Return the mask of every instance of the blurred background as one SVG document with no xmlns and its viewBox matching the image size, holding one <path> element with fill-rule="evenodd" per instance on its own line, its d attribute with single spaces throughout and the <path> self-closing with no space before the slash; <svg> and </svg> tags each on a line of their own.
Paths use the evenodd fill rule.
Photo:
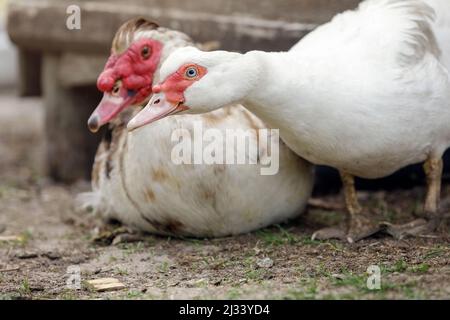
<svg viewBox="0 0 450 320">
<path fill-rule="evenodd" d="M 17 78 L 17 60 L 16 62 L 17 55 L 13 45 L 10 41 L 6 31 L 6 8 L 7 4 L 6 0 L 0 0 L 0 59 L 1 63 L 0 78 L 0 84 L 1 88 L 5 88 L 12 87 L 16 84 Z"/>
<path fill-rule="evenodd" d="M 95 1 L 25 0 L 14 1 L 0 0 L 0 114 L 1 152 L 2 176 L 19 175 L 12 168 L 19 166 L 26 182 L 37 177 L 49 177 L 54 181 L 70 183 L 83 179 L 89 179 L 93 158 L 101 133 L 93 134 L 87 130 L 86 120 L 101 98 L 95 86 L 96 80 L 108 56 L 112 39 L 118 27 L 128 19 L 138 16 L 143 16 L 153 20 L 163 26 L 181 30 L 200 42 L 217 42 L 220 48 L 243 52 L 255 49 L 272 51 L 288 49 L 305 35 L 319 25 L 327 21 L 338 12 L 356 7 L 360 0 L 192 0 L 188 1 L 172 0 L 102 0 Z M 358 181 L 359 188 L 368 189 L 407 187 L 423 183 L 423 174 L 420 166 L 414 166 L 386 179 L 374 181 Z M 324 193 L 339 190 L 340 184 L 336 171 L 326 168 L 318 168 L 317 192 Z M 80 29 L 70 29 L 65 25 L 73 12 L 66 11 L 71 4 L 80 7 Z"/>
</svg>

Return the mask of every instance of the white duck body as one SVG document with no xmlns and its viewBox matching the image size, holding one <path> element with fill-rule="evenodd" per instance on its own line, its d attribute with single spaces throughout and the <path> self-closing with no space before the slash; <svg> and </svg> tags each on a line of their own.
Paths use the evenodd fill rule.
<svg viewBox="0 0 450 320">
<path fill-rule="evenodd" d="M 203 129 L 214 128 L 223 132 L 227 129 L 252 129 L 267 128 L 262 122 L 240 105 L 236 105 L 202 115 L 184 115 L 171 117 L 127 134 L 125 126 L 130 116 L 125 113 L 113 126 L 111 140 L 102 142 L 96 157 L 93 173 L 93 193 L 83 197 L 85 204 L 93 204 L 95 210 L 101 213 L 104 218 L 115 219 L 140 230 L 165 235 L 204 237 L 217 237 L 244 233 L 293 218 L 302 213 L 311 194 L 313 183 L 313 166 L 296 155 L 280 140 L 279 174 L 268 176 L 261 175 L 262 164 L 232 165 L 177 165 L 172 162 L 171 153 L 175 143 L 170 138 L 175 129 L 184 128 L 190 131 L 193 138 L 192 130 L 195 122 L 200 121 L 203 125 Z M 133 113 L 141 109 L 137 107 Z"/>
<path fill-rule="evenodd" d="M 112 153 L 109 165 L 106 157 L 97 159 L 100 175 L 93 192 L 99 200 L 99 210 L 105 218 L 115 219 L 138 229 L 158 234 L 183 236 L 212 237 L 233 235 L 247 232 L 295 217 L 303 211 L 312 190 L 313 181 L 312 166 L 297 156 L 280 141 L 280 169 L 278 174 L 273 176 L 264 176 L 260 174 L 261 165 L 177 165 L 172 162 L 171 151 L 175 143 L 170 140 L 174 129 L 187 128 L 194 139 L 193 126 L 195 121 L 200 121 L 203 125 L 203 129 L 214 128 L 222 131 L 232 128 L 250 129 L 265 128 L 264 124 L 241 106 L 234 106 L 203 115 L 174 116 L 143 128 L 128 135 L 120 134 L 114 137 L 112 141 L 117 144 L 117 151 L 110 149 Z M 108 179 L 105 173 L 108 165 L 111 169 Z"/>
<path fill-rule="evenodd" d="M 211 128 L 218 129 L 223 132 L 227 129 L 246 129 L 266 128 L 263 123 L 239 105 L 205 115 L 175 116 L 167 120 L 132 132 L 128 137 L 128 146 L 125 150 L 123 161 L 124 188 L 128 190 L 129 199 L 139 211 L 138 227 L 156 233 L 195 236 L 222 236 L 243 233 L 293 218 L 302 212 L 310 195 L 312 187 L 312 167 L 288 149 L 284 144 L 280 144 L 280 172 L 273 176 L 262 176 L 260 170 L 262 165 L 175 165 L 171 159 L 171 152 L 174 144 L 171 140 L 171 135 L 175 129 L 188 129 L 194 139 L 193 125 L 197 121 L 201 122 L 204 130 Z M 125 214 L 119 220 L 129 219 L 129 215 Z M 141 221 L 144 216 L 146 221 Z"/>
<path fill-rule="evenodd" d="M 249 79 L 253 79 L 257 73 L 258 86 L 244 98 L 245 105 L 273 128 L 280 128 L 281 136 L 291 149 L 312 163 L 332 166 L 356 176 L 367 178 L 377 178 L 386 176 L 407 165 L 424 161 L 431 155 L 440 157 L 450 144 L 450 88 L 449 73 L 439 60 L 440 53 L 427 20 L 432 14 L 431 10 L 420 1 L 382 0 L 371 0 L 361 3 L 359 10 L 345 12 L 310 34 L 287 53 L 251 52 L 241 57 L 240 65 L 251 69 Z"/>
</svg>

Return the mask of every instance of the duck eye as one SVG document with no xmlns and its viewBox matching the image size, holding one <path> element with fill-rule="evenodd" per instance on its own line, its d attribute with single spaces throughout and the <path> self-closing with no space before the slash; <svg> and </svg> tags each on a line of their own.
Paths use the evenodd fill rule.
<svg viewBox="0 0 450 320">
<path fill-rule="evenodd" d="M 144 59 L 148 59 L 150 55 L 150 48 L 148 46 L 144 46 L 141 51 L 141 54 Z"/>
<path fill-rule="evenodd" d="M 198 74 L 198 72 L 196 68 L 194 67 L 190 67 L 186 69 L 185 74 L 187 78 L 191 78 L 191 79 L 196 77 Z"/>
<path fill-rule="evenodd" d="M 112 87 L 111 93 L 112 95 L 117 96 L 119 93 L 122 87 L 122 81 L 123 80 L 119 79 L 114 83 L 113 89 Z"/>
<path fill-rule="evenodd" d="M 112 91 L 113 94 L 118 94 L 120 89 L 120 88 L 119 84 L 116 83 L 113 88 Z"/>
</svg>

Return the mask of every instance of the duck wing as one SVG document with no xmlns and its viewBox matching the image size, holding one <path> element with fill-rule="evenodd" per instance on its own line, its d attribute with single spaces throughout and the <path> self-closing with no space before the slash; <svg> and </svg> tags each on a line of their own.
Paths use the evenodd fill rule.
<svg viewBox="0 0 450 320">
<path fill-rule="evenodd" d="M 440 50 L 433 32 L 432 24 L 434 20 L 434 10 L 422 0 L 366 0 L 359 5 L 358 9 L 344 12 L 334 17 L 332 21 L 318 28 L 308 35 L 290 50 L 303 55 L 313 54 L 316 56 L 333 54 L 338 56 L 344 53 L 351 62 L 357 60 L 378 63 L 390 67 L 408 67 L 420 63 L 429 52 L 439 58 Z"/>
</svg>

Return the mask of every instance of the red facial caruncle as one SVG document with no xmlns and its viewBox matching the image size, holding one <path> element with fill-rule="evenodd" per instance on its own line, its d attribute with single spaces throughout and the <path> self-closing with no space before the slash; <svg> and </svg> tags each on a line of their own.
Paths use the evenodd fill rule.
<svg viewBox="0 0 450 320">
<path fill-rule="evenodd" d="M 160 84 L 153 86 L 153 93 L 159 93 L 161 92 L 165 94 L 166 98 L 169 102 L 182 103 L 184 102 L 184 91 L 193 84 L 204 76 L 207 72 L 206 68 L 195 64 L 186 64 L 181 67 L 174 73 L 168 77 L 167 77 L 165 81 Z"/>
<path fill-rule="evenodd" d="M 184 104 L 185 100 L 184 94 L 187 88 L 188 88 L 207 74 L 207 70 L 205 67 L 195 64 L 185 64 L 179 68 L 176 72 L 167 77 L 165 81 L 153 87 L 154 94 L 146 107 L 135 117 L 129 122 L 128 127 L 129 130 L 133 130 L 160 119 L 189 109 L 189 107 Z"/>
<path fill-rule="evenodd" d="M 124 52 L 120 55 L 112 54 L 108 60 L 103 71 L 98 78 L 97 85 L 98 89 L 104 93 L 104 97 L 89 119 L 88 124 L 89 129 L 94 132 L 111 120 L 127 107 L 144 102 L 152 92 L 152 85 L 153 77 L 159 63 L 163 46 L 160 42 L 152 39 L 140 39 L 134 43 Z"/>
</svg>

